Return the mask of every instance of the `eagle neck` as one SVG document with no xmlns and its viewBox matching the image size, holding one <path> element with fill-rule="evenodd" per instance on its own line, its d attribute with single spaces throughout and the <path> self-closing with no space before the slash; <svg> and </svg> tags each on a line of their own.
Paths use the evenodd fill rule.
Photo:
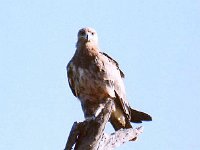
<svg viewBox="0 0 200 150">
<path fill-rule="evenodd" d="M 91 62 L 95 60 L 95 59 L 99 53 L 99 48 L 97 46 L 88 44 L 83 44 L 85 45 L 81 45 L 77 46 L 77 48 L 74 56 L 74 60 L 78 66 L 82 67 L 83 68 L 87 68 L 90 63 L 91 65 Z"/>
<path fill-rule="evenodd" d="M 86 44 L 88 43 L 81 45 L 77 46 L 76 54 L 74 55 L 78 55 L 80 57 L 93 57 L 97 55 L 98 55 L 99 51 L 99 50 L 98 46 L 90 44 Z"/>
</svg>

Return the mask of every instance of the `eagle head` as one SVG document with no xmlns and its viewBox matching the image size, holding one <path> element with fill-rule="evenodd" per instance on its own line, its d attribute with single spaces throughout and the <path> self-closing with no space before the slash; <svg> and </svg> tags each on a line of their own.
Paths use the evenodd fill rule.
<svg viewBox="0 0 200 150">
<path fill-rule="evenodd" d="M 84 44 L 89 43 L 87 44 L 91 43 L 90 44 L 98 45 L 98 37 L 96 32 L 93 28 L 88 27 L 80 29 L 77 36 L 78 36 L 78 40 L 77 44 L 79 43 Z"/>
</svg>

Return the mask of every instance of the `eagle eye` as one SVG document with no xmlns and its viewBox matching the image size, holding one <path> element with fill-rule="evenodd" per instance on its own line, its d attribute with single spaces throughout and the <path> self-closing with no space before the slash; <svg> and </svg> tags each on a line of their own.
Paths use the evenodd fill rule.
<svg viewBox="0 0 200 150">
<path fill-rule="evenodd" d="M 84 31 L 80 31 L 79 34 L 83 36 L 84 34 L 85 36 L 85 32 Z"/>
</svg>

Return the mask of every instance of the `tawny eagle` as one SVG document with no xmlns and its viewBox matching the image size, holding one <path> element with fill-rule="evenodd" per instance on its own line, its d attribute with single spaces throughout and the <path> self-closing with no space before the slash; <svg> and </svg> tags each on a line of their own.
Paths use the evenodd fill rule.
<svg viewBox="0 0 200 150">
<path fill-rule="evenodd" d="M 114 102 L 114 108 L 111 114 L 110 121 L 115 130 L 118 130 L 122 128 L 130 128 L 132 127 L 130 122 L 140 123 L 143 121 L 150 121 L 152 120 L 151 116 L 143 112 L 141 112 L 131 108 L 127 100 L 125 92 L 124 81 L 123 83 L 124 73 L 120 69 L 118 63 L 108 55 L 100 51 L 98 44 L 98 38 L 97 34 L 95 30 L 87 27 L 79 30 L 78 35 L 78 39 L 76 45 L 76 50 L 74 55 L 70 61 L 67 66 L 67 73 L 69 85 L 73 94 L 80 100 L 81 104 L 84 114 L 85 118 L 94 117 L 99 106 L 108 99 L 112 99 Z"/>
</svg>

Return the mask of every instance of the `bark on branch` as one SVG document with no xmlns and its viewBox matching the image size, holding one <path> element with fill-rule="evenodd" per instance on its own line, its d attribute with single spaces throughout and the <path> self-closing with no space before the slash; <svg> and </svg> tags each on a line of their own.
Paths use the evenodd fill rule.
<svg viewBox="0 0 200 150">
<path fill-rule="evenodd" d="M 142 134 L 142 127 L 140 127 L 135 129 L 129 128 L 131 129 L 122 129 L 115 132 L 111 134 L 110 135 L 103 132 L 105 128 L 106 123 L 108 122 L 111 114 L 113 104 L 112 100 L 109 100 L 106 104 L 105 102 L 103 109 L 101 109 L 99 114 L 94 119 L 86 120 L 83 122 L 78 122 L 80 123 L 74 122 L 74 123 L 71 130 L 64 150 L 72 150 L 70 149 L 79 150 L 111 150 L 132 139 L 137 138 L 137 137 L 141 132 Z"/>
</svg>

